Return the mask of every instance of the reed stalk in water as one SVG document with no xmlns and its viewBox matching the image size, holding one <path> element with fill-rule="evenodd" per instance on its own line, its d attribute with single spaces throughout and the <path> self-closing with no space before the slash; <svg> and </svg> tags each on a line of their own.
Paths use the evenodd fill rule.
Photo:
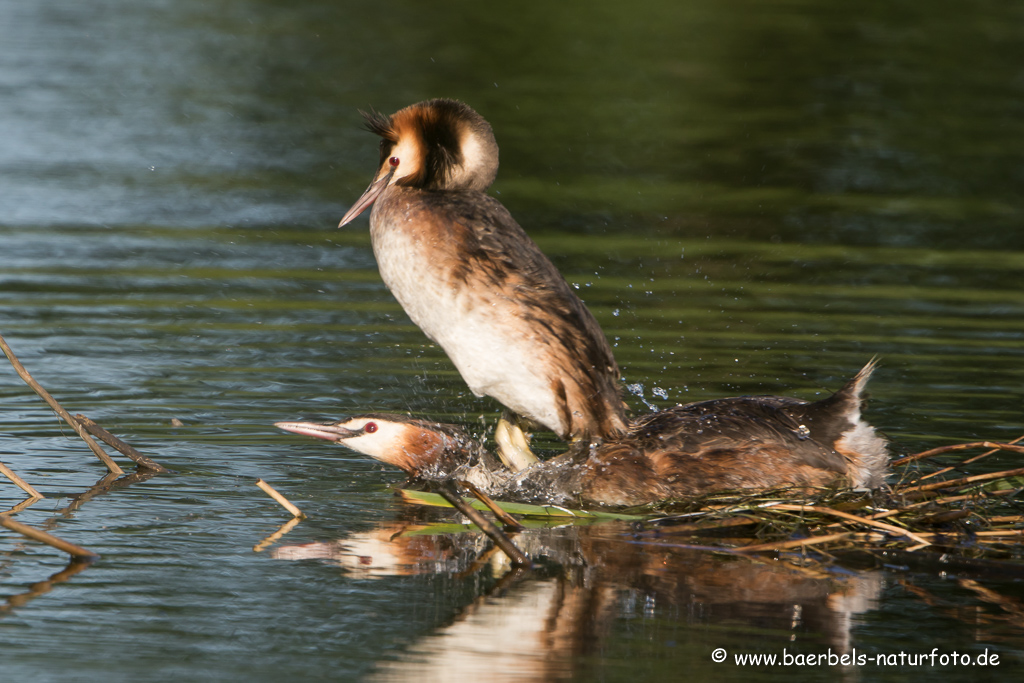
<svg viewBox="0 0 1024 683">
<path fill-rule="evenodd" d="M 306 516 L 301 510 L 271 486 L 261 479 L 256 480 L 256 486 L 260 488 L 289 512 L 296 518 L 305 518 Z"/>
<path fill-rule="evenodd" d="M 37 382 L 19 361 L 2 336 L 0 336 L 0 348 L 7 357 L 17 374 L 63 419 L 70 425 L 108 469 L 112 473 L 120 475 L 125 473 L 96 442 L 80 423 L 76 420 Z"/>
<path fill-rule="evenodd" d="M 2 474 L 12 481 L 12 482 L 34 498 L 43 498 L 45 497 L 19 476 L 2 463 L 0 463 L 0 474 Z"/>
<path fill-rule="evenodd" d="M 95 559 L 100 556 L 96 553 L 63 540 L 46 532 L 15 521 L 5 514 L 0 514 L 0 525 L 34 540 L 50 545 L 77 558 L 86 559 Z"/>
</svg>

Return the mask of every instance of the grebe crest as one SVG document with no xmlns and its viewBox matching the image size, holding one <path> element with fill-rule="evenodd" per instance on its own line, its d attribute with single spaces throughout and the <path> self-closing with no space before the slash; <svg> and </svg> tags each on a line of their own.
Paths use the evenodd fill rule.
<svg viewBox="0 0 1024 683">
<path fill-rule="evenodd" d="M 428 190 L 462 190 L 483 192 L 492 184 L 497 174 L 499 159 L 498 147 L 490 124 L 466 104 L 455 100 L 440 98 L 411 105 L 389 116 L 376 112 L 362 112 L 368 130 L 381 137 L 379 169 L 368 189 L 344 216 L 338 227 L 343 226 L 355 218 L 391 185 Z"/>
</svg>

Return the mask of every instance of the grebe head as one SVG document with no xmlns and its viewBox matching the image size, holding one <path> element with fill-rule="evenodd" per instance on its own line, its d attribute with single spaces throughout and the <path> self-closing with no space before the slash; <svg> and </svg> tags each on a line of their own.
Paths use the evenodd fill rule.
<svg viewBox="0 0 1024 683">
<path fill-rule="evenodd" d="M 335 423 L 279 422 L 274 425 L 286 431 L 332 441 L 383 462 L 400 468 L 412 477 L 444 478 L 461 465 L 470 463 L 478 444 L 467 434 L 456 427 L 398 415 L 382 414 L 372 414 L 353 417 Z"/>
<path fill-rule="evenodd" d="M 380 136 L 380 166 L 372 183 L 341 220 L 339 227 L 351 222 L 391 186 L 407 187 L 431 190 L 458 190 L 485 191 L 496 177 L 498 166 L 498 148 L 490 124 L 467 105 L 453 99 L 434 99 L 406 107 L 390 116 L 374 113 L 363 113 L 368 129 Z"/>
</svg>

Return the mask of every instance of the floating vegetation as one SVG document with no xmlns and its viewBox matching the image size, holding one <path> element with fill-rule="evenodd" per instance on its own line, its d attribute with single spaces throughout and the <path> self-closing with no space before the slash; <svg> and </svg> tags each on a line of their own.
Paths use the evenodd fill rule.
<svg viewBox="0 0 1024 683">
<path fill-rule="evenodd" d="M 616 520 L 638 521 L 647 519 L 650 515 L 636 514 L 628 514 L 598 510 L 594 511 L 570 509 L 558 506 L 530 504 L 499 501 L 495 503 L 507 514 L 538 518 L 557 518 L 561 521 L 566 522 L 577 520 L 581 521 Z M 399 489 L 398 494 L 404 502 L 411 504 L 442 507 L 453 507 L 440 494 L 408 489 Z M 463 499 L 475 509 L 482 511 L 490 509 L 485 503 L 469 498 Z"/>
</svg>

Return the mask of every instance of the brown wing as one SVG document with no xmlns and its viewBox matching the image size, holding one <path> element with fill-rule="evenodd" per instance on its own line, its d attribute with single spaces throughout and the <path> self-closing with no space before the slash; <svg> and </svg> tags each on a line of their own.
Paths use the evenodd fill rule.
<svg viewBox="0 0 1024 683">
<path fill-rule="evenodd" d="M 803 465 L 839 473 L 846 472 L 846 461 L 834 450 L 832 441 L 819 438 L 791 414 L 809 404 L 799 400 L 779 397 L 742 397 L 712 400 L 679 406 L 646 416 L 634 422 L 627 439 L 643 449 L 659 448 L 682 454 L 695 454 L 748 448 L 752 445 L 772 449 L 783 449 L 793 454 L 788 460 L 794 465 Z"/>
<path fill-rule="evenodd" d="M 828 444 L 816 441 L 785 410 L 802 403 L 796 400 L 767 397 L 724 399 L 679 406 L 639 418 L 621 440 L 602 447 L 589 459 L 587 471 L 578 484 L 586 500 L 615 505 L 636 505 L 674 497 L 691 497 L 719 490 L 826 486 L 847 473 L 847 461 Z"/>
</svg>

